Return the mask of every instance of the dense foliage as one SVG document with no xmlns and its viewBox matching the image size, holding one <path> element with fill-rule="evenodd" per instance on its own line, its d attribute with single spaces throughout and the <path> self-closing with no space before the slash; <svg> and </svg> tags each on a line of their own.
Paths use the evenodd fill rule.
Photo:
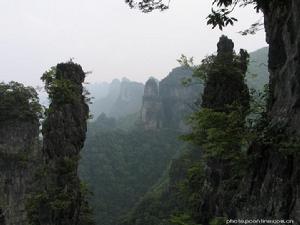
<svg viewBox="0 0 300 225">
<path fill-rule="evenodd" d="M 89 92 L 84 88 L 78 88 L 78 84 L 84 81 L 82 77 L 75 79 L 75 75 L 72 79 L 72 74 L 74 74 L 82 72 L 81 66 L 80 66 L 70 61 L 65 64 L 68 65 L 76 65 L 74 71 L 64 71 L 65 67 L 62 66 L 62 64 L 58 64 L 58 66 L 54 66 L 52 67 L 42 75 L 41 79 L 45 84 L 45 89 L 48 94 L 50 102 L 54 103 L 58 105 L 66 104 L 74 102 L 78 102 L 82 99 L 77 95 L 83 92 L 83 96 L 86 103 L 90 103 L 91 99 L 89 96 Z M 69 72 L 71 75 L 66 76 Z M 85 76 L 85 72 L 81 75 Z"/>
<path fill-rule="evenodd" d="M 39 103 L 39 99 L 37 93 L 34 88 L 30 87 L 26 87 L 22 84 L 15 82 L 11 82 L 7 84 L 3 83 L 0 83 L 0 121 L 4 121 L 13 119 L 26 120 L 36 120 L 42 116 L 42 108 Z"/>
<path fill-rule="evenodd" d="M 182 144 L 177 139 L 180 133 L 170 130 L 162 130 L 148 131 L 138 126 L 131 129 L 124 130 L 119 128 L 119 125 L 123 126 L 121 121 L 109 118 L 102 114 L 95 122 L 89 125 L 88 134 L 80 165 L 80 173 L 82 178 L 88 183 L 93 195 L 91 201 L 95 214 L 97 224 L 110 225 L 115 225 L 120 218 L 126 214 L 139 200 L 162 176 L 168 165 L 178 152 Z"/>
<path fill-rule="evenodd" d="M 193 143 L 179 158 L 173 160 L 170 167 L 167 167 L 174 152 L 178 152 L 180 147 L 172 144 L 174 149 L 170 149 L 167 145 L 174 137 L 171 130 L 159 131 L 146 131 L 136 126 L 137 114 L 121 119 L 108 118 L 103 113 L 93 123 L 89 124 L 89 129 L 85 150 L 82 155 L 81 168 L 81 175 L 89 184 L 95 195 L 90 199 L 96 211 L 97 224 L 148 225 L 192 225 L 196 224 L 192 212 L 192 207 L 199 199 L 201 184 L 205 175 L 205 159 L 218 157 L 232 160 L 236 174 L 235 182 L 239 182 L 245 164 L 245 147 L 240 152 L 240 145 L 247 146 L 258 130 L 252 130 L 255 125 L 260 114 L 265 111 L 265 95 L 254 91 L 251 103 L 251 116 L 247 117 L 247 129 L 244 129 L 245 111 L 238 107 L 230 107 L 226 110 L 229 114 L 209 109 L 198 111 L 191 117 L 191 124 L 194 132 L 184 138 Z M 204 60 L 202 66 L 196 67 L 195 79 L 199 79 L 199 83 L 204 84 L 209 73 L 205 68 L 210 68 L 216 56 L 211 56 Z M 258 79 L 268 80 L 267 73 L 251 69 L 246 76 L 252 83 L 254 88 L 261 89 L 261 84 L 254 83 Z M 233 56 L 236 74 L 243 83 L 245 69 L 238 55 Z M 260 64 L 266 61 L 265 51 L 258 51 L 257 56 L 249 58 L 250 63 Z M 214 218 L 211 224 L 220 224 L 224 218 Z M 199 151 L 199 145 L 204 145 L 207 151 Z M 169 155 L 167 160 L 159 160 L 163 155 Z M 227 73 L 229 79 L 234 79 L 231 75 Z M 205 126 L 205 130 L 199 128 Z M 252 75 L 258 73 L 256 77 Z"/>
<path fill-rule="evenodd" d="M 87 190 L 80 180 L 77 173 L 79 157 L 79 153 L 83 146 L 86 134 L 86 124 L 88 117 L 89 110 L 86 97 L 83 90 L 82 84 L 85 78 L 85 74 L 80 65 L 71 62 L 61 63 L 47 72 L 42 76 L 42 80 L 45 81 L 45 88 L 48 93 L 51 102 L 44 121 L 42 130 L 43 138 L 43 143 L 42 154 L 43 160 L 40 164 L 32 190 L 30 198 L 28 199 L 26 208 L 29 220 L 31 225 L 51 224 L 64 225 L 71 225 L 75 224 L 82 225 L 94 225 L 87 199 Z"/>
<path fill-rule="evenodd" d="M 264 99 L 265 95 L 260 94 L 253 97 L 250 105 L 250 96 L 245 81 L 248 59 L 248 54 L 242 51 L 238 56 L 232 52 L 233 46 L 230 40 L 226 39 L 223 46 L 219 45 L 219 56 L 211 56 L 204 60 L 201 66 L 194 66 L 195 76 L 201 79 L 205 84 L 203 108 L 192 114 L 190 118 L 192 132 L 182 138 L 190 143 L 189 150 L 173 161 L 168 174 L 164 181 L 156 185 L 124 219 L 122 225 L 129 225 L 156 224 L 173 225 L 224 224 L 226 212 L 231 211 L 232 197 L 236 192 L 246 167 L 246 149 L 251 141 L 257 138 L 256 133 L 261 113 L 265 113 L 266 108 Z M 215 211 L 215 205 L 219 205 L 218 212 Z M 182 59 L 183 62 L 191 62 L 190 60 Z M 223 55 L 222 51 L 228 52 Z"/>
</svg>

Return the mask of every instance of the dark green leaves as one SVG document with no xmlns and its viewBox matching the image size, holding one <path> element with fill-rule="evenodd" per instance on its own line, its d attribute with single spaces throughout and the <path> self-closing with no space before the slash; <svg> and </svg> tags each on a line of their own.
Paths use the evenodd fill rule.
<svg viewBox="0 0 300 225">
<path fill-rule="evenodd" d="M 221 30 L 228 25 L 232 25 L 238 20 L 235 18 L 228 15 L 232 12 L 225 8 L 222 9 L 216 11 L 212 9 L 212 13 L 207 17 L 208 21 L 207 22 L 208 25 L 212 25 L 213 27 L 213 29 L 218 26 L 220 30 Z"/>
<path fill-rule="evenodd" d="M 131 0 L 125 0 L 125 4 L 126 3 L 132 8 L 137 8 L 141 10 L 142 12 L 147 13 L 151 12 L 155 10 L 159 10 L 161 11 L 165 10 L 169 8 L 169 1 L 165 3 L 164 2 L 163 0 L 144 0 L 136 2 L 137 1 Z"/>
<path fill-rule="evenodd" d="M 42 115 L 42 108 L 39 103 L 39 99 L 37 93 L 33 87 L 26 87 L 22 84 L 15 82 L 11 82 L 7 84 L 3 83 L 0 83 L 0 121 L 8 120 L 13 119 L 21 119 L 23 120 L 34 119 L 38 120 Z"/>
<path fill-rule="evenodd" d="M 221 6 L 227 7 L 233 4 L 233 1 L 231 0 L 214 0 L 213 3 L 214 4 L 215 4 L 219 7 L 223 7 Z"/>
</svg>

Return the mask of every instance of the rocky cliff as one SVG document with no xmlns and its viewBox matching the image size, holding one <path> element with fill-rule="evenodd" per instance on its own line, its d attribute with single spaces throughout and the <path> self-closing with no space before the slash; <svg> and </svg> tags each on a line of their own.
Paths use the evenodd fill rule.
<svg viewBox="0 0 300 225">
<path fill-rule="evenodd" d="M 122 117 L 136 113 L 140 110 L 142 103 L 142 98 L 144 87 L 145 86 L 141 83 L 131 81 L 125 78 L 123 78 L 123 79 L 120 86 L 119 94 L 116 100 L 113 104 L 110 110 L 109 115 L 112 117 L 118 118 Z"/>
<path fill-rule="evenodd" d="M 161 106 L 161 102 L 159 96 L 159 92 L 158 83 L 154 78 L 150 78 L 146 83 L 145 86 L 143 100 L 143 104 L 141 110 L 141 120 L 144 125 L 146 129 L 156 129 L 160 128 L 160 120 Z"/>
<path fill-rule="evenodd" d="M 34 90 L 17 83 L 11 83 L 7 85 L 0 83 L 1 96 L 0 101 L 0 225 L 13 225 L 28 224 L 27 214 L 25 208 L 26 201 L 35 172 L 35 167 L 39 154 L 39 127 L 38 114 L 40 109 L 38 103 L 37 95 Z"/>
<path fill-rule="evenodd" d="M 159 91 L 162 104 L 161 118 L 162 122 L 162 126 L 168 128 L 172 128 L 186 130 L 187 128 L 186 121 L 188 116 L 194 111 L 197 106 L 194 104 L 200 104 L 199 99 L 203 91 L 203 84 L 193 83 L 193 82 L 188 86 L 184 86 L 182 83 L 184 79 L 191 78 L 193 73 L 190 69 L 182 67 L 174 68 L 167 77 L 160 81 L 159 86 Z"/>
<path fill-rule="evenodd" d="M 0 134 L 1 138 L 0 143 L 0 156 L 1 154 L 0 164 L 0 225 L 14 225 L 27 224 L 27 217 L 25 209 L 26 198 L 29 191 L 30 183 L 32 182 L 34 171 L 34 161 L 37 155 L 37 151 L 39 147 L 38 140 L 39 126 L 37 121 L 19 122 L 21 121 L 6 121 L 5 123 L 1 123 Z"/>
<path fill-rule="evenodd" d="M 244 79 L 247 69 L 247 60 L 249 56 L 245 50 L 240 50 L 239 56 L 234 53 L 234 43 L 227 36 L 222 36 L 218 43 L 218 53 L 213 59 L 207 71 L 207 77 L 204 90 L 202 106 L 203 110 L 194 122 L 192 131 L 193 135 L 191 140 L 195 144 L 199 144 L 202 154 L 202 158 L 198 163 L 198 171 L 189 177 L 189 187 L 193 196 L 197 196 L 192 201 L 191 214 L 197 224 L 211 224 L 214 219 L 220 217 L 227 217 L 232 218 L 233 214 L 232 212 L 231 199 L 237 191 L 237 185 L 239 184 L 241 177 L 240 173 L 243 167 L 240 164 L 243 158 L 243 154 L 241 150 L 242 146 L 239 135 L 242 132 L 245 122 L 246 113 L 249 108 L 250 97 L 247 85 Z M 230 132 L 230 136 L 223 136 L 223 132 Z M 211 131 L 214 138 L 208 139 Z M 201 117 L 207 113 L 208 119 Z M 230 130 L 225 130 L 230 126 L 234 127 Z M 221 119 L 217 115 L 221 115 L 225 119 Z M 229 119 L 234 115 L 234 119 Z M 207 124 L 202 122 L 206 120 Z M 218 132 L 213 132 L 219 130 Z"/>
<path fill-rule="evenodd" d="M 104 97 L 99 99 L 95 98 L 90 106 L 94 119 L 98 119 L 96 118 L 103 113 L 110 117 L 119 118 L 127 116 L 136 113 L 140 110 L 142 103 L 142 99 L 144 87 L 142 83 L 131 81 L 126 78 L 123 78 L 122 81 L 115 79 L 109 84 L 109 89 L 107 95 Z M 122 108 L 122 110 L 119 109 Z"/>
<path fill-rule="evenodd" d="M 294 219 L 296 224 L 300 224 L 300 207 L 299 176 L 300 172 L 299 163 L 299 135 L 300 131 L 299 122 L 299 115 L 300 85 L 299 81 L 300 67 L 300 48 L 299 24 L 300 18 L 300 2 L 297 0 L 292 0 L 284 1 L 275 0 L 264 3 L 263 9 L 265 20 L 265 26 L 269 48 L 270 92 L 267 125 L 261 133 L 261 138 L 256 141 L 250 148 L 248 154 L 253 160 L 241 188 L 241 193 L 237 198 L 244 204 L 239 204 L 238 217 L 257 218 L 286 219 Z"/>
<path fill-rule="evenodd" d="M 102 114 L 100 113 L 106 113 L 104 114 L 109 115 L 110 113 L 110 111 L 113 105 L 117 99 L 120 93 L 120 88 L 121 84 L 120 80 L 116 79 L 114 79 L 109 85 L 107 93 L 104 97 L 98 99 L 98 98 L 93 99 L 92 103 L 90 106 L 90 110 L 92 114 L 94 119 L 97 119 L 98 116 Z"/>
<path fill-rule="evenodd" d="M 86 135 L 86 122 L 88 118 L 89 110 L 83 90 L 82 84 L 85 78 L 85 74 L 82 69 L 81 66 L 72 62 L 58 64 L 54 69 L 45 73 L 42 78 L 46 84 L 46 89 L 49 93 L 50 103 L 42 129 L 43 139 L 43 151 L 44 164 L 40 170 L 39 178 L 35 187 L 36 191 L 33 193 L 28 205 L 28 211 L 31 224 L 40 225 L 85 225 L 93 223 L 88 214 L 89 209 L 85 197 L 86 192 L 82 185 L 77 173 L 78 164 L 80 151 L 83 147 Z"/>
<path fill-rule="evenodd" d="M 186 118 L 196 107 L 195 103 L 201 94 L 203 87 L 201 84 L 196 84 L 194 83 L 189 86 L 185 86 L 182 84 L 183 80 L 192 77 L 192 72 L 189 68 L 179 67 L 172 70 L 169 75 L 158 83 L 152 77 L 148 80 L 145 86 L 143 101 L 143 105 L 141 111 L 142 122 L 143 122 L 146 128 L 154 129 L 161 128 L 169 128 L 183 130 L 187 129 Z"/>
</svg>

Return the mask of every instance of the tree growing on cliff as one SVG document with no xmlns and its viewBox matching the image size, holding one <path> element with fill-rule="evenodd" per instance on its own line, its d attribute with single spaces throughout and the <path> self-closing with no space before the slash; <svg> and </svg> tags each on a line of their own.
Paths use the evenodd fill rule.
<svg viewBox="0 0 300 225">
<path fill-rule="evenodd" d="M 33 87 L 26 87 L 22 84 L 15 82 L 11 82 L 7 84 L 2 82 L 0 85 L 0 122 L 12 119 L 28 120 L 31 119 L 38 119 L 42 117 L 42 108 L 39 102 L 38 94 Z"/>
<path fill-rule="evenodd" d="M 201 78 L 205 77 L 205 86 L 202 98 L 202 109 L 194 113 L 190 120 L 192 131 L 189 135 L 186 135 L 184 139 L 192 143 L 199 148 L 202 153 L 202 159 L 191 166 L 189 170 L 185 187 L 191 205 L 190 212 L 191 216 L 197 223 L 204 224 L 214 223 L 215 216 L 221 216 L 230 215 L 230 198 L 236 190 L 239 181 L 244 171 L 243 167 L 245 156 L 243 149 L 247 138 L 246 117 L 249 112 L 250 102 L 250 97 L 247 85 L 245 83 L 245 77 L 247 69 L 249 54 L 244 50 L 240 50 L 239 55 L 235 54 L 233 41 L 222 35 L 218 44 L 218 54 L 215 56 L 210 56 L 208 60 L 204 60 L 205 64 L 196 67 L 195 76 Z M 215 194 L 214 198 L 206 197 Z M 219 207 L 217 211 L 216 206 Z"/>
<path fill-rule="evenodd" d="M 236 212 L 235 217 L 242 215 L 252 218 L 293 219 L 298 224 L 300 220 L 298 211 L 299 193 L 299 179 L 297 179 L 299 172 L 299 164 L 295 163 L 299 161 L 299 146 L 294 151 L 283 154 L 278 147 L 278 143 L 291 137 L 299 138 L 300 130 L 298 125 L 300 121 L 299 113 L 300 103 L 299 91 L 300 89 L 299 81 L 300 67 L 299 47 L 300 39 L 298 34 L 300 14 L 299 15 L 300 0 L 216 0 L 212 2 L 220 8 L 218 12 L 213 11 L 209 19 L 209 23 L 215 27 L 219 25 L 222 28 L 230 14 L 232 10 L 236 5 L 254 4 L 257 10 L 261 10 L 264 15 L 264 23 L 266 34 L 266 40 L 269 45 L 269 55 L 268 66 L 270 74 L 268 105 L 266 112 L 267 121 L 264 127 L 272 131 L 268 134 L 265 132 L 260 132 L 262 137 L 252 143 L 248 150 L 248 159 L 252 159 L 247 169 L 247 172 L 241 181 L 240 189 L 236 195 L 238 203 L 232 210 Z M 152 4 L 153 0 L 148 0 L 144 3 Z M 266 143 L 264 140 L 267 137 L 272 139 Z M 282 139 L 279 137 L 286 137 Z"/>
<path fill-rule="evenodd" d="M 84 93 L 82 84 L 85 78 L 85 74 L 82 69 L 81 66 L 70 61 L 66 63 L 61 63 L 49 70 L 42 76 L 42 80 L 45 81 L 45 88 L 49 94 L 50 101 L 50 105 L 47 111 L 42 130 L 43 138 L 43 145 L 42 152 L 44 160 L 40 168 L 40 172 L 37 177 L 35 188 L 36 190 L 28 202 L 27 207 L 28 214 L 32 225 L 41 225 L 45 224 L 54 225 L 93 225 L 94 223 L 91 217 L 91 212 L 87 200 L 87 190 L 80 180 L 77 173 L 80 152 L 83 146 L 85 140 L 89 110 Z"/>
</svg>

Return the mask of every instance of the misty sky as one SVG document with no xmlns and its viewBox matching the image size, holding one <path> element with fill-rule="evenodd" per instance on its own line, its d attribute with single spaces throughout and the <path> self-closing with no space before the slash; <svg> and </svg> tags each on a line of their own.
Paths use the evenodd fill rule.
<svg viewBox="0 0 300 225">
<path fill-rule="evenodd" d="M 264 30 L 253 36 L 244 37 L 236 32 L 249 27 L 251 23 L 255 22 L 262 16 L 254 12 L 252 6 L 245 9 L 238 9 L 236 16 L 240 19 L 236 26 L 227 28 L 222 32 L 207 27 L 205 18 L 209 13 L 212 0 L 172 0 L 170 9 L 164 12 L 159 12 L 148 14 L 144 14 L 136 10 L 130 10 L 123 0 L 0 0 L 0 25 L 1 29 L 0 44 L 0 79 L 5 81 L 14 80 L 30 85 L 40 84 L 40 77 L 45 70 L 58 63 L 73 58 L 82 65 L 85 71 L 92 71 L 87 80 L 91 82 L 110 81 L 114 78 L 128 77 L 130 79 L 144 82 L 150 75 L 160 79 L 166 76 L 170 70 L 178 65 L 177 60 L 181 54 L 195 57 L 196 61 L 200 61 L 205 55 L 215 52 L 218 39 L 221 34 L 225 34 L 234 40 L 236 48 L 244 48 L 250 51 L 266 46 Z"/>
</svg>

